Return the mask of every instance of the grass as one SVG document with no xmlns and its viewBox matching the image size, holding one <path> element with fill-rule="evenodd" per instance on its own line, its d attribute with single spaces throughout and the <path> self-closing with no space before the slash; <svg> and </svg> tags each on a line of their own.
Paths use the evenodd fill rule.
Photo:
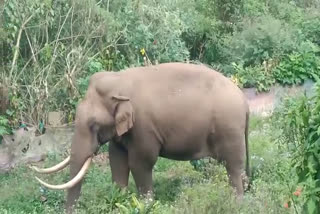
<svg viewBox="0 0 320 214">
<path fill-rule="evenodd" d="M 111 175 L 109 166 L 94 164 L 88 172 L 82 190 L 82 194 L 77 209 L 79 213 L 154 213 L 158 214 L 177 213 L 242 213 L 246 214 L 283 213 L 294 213 L 294 207 L 284 208 L 284 203 L 288 200 L 295 188 L 295 178 L 292 173 L 289 160 L 284 149 L 273 142 L 278 132 L 271 124 L 270 120 L 252 116 L 250 124 L 250 148 L 251 164 L 253 177 L 251 188 L 246 194 L 242 203 L 237 202 L 234 198 L 232 190 L 229 185 L 225 168 L 214 161 L 207 162 L 196 171 L 188 161 L 181 162 L 160 158 L 154 169 L 154 178 L 155 200 L 151 203 L 145 203 L 137 197 L 134 183 L 131 175 L 128 189 L 121 191 L 111 183 Z M 8 214 L 63 213 L 65 191 L 55 191 L 46 189 L 40 186 L 34 178 L 35 173 L 24 166 L 19 166 L 9 173 L 0 175 L 0 213 Z M 41 177 L 53 183 L 60 183 L 68 180 L 68 170 L 64 170 L 62 173 Z M 53 155 L 46 161 L 45 166 L 52 165 L 63 158 L 59 155 Z"/>
</svg>

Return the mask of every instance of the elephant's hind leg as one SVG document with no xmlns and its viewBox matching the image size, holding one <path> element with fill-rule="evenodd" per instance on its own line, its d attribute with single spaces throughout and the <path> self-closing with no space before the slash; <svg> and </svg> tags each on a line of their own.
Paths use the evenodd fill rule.
<svg viewBox="0 0 320 214">
<path fill-rule="evenodd" d="M 242 179 L 242 175 L 244 171 L 245 167 L 245 151 L 244 136 L 239 136 L 241 137 L 236 137 L 225 139 L 223 143 L 221 144 L 222 146 L 219 150 L 219 155 L 221 159 L 221 161 L 224 161 L 229 178 L 230 183 L 232 187 L 236 189 L 236 191 L 238 199 L 242 199 L 244 192 L 243 184 Z"/>
<path fill-rule="evenodd" d="M 242 164 L 236 164 L 232 161 L 228 160 L 230 161 L 226 161 L 226 167 L 229 177 L 230 182 L 232 186 L 236 189 L 237 197 L 240 199 L 242 199 L 244 191 L 243 189 L 242 174 Z"/>
<path fill-rule="evenodd" d="M 128 185 L 129 172 L 128 157 L 128 152 L 119 145 L 116 144 L 118 143 L 110 142 L 109 149 L 109 153 L 110 163 L 112 174 L 112 179 L 115 183 L 121 187 L 127 187 Z"/>
</svg>

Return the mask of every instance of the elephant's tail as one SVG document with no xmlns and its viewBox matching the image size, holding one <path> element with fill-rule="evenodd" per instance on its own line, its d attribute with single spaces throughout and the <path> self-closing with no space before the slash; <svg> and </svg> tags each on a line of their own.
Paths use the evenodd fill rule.
<svg viewBox="0 0 320 214">
<path fill-rule="evenodd" d="M 249 112 L 247 112 L 246 115 L 246 120 L 245 133 L 245 137 L 246 153 L 246 173 L 249 178 L 250 176 L 250 171 L 249 156 L 249 152 L 248 137 L 249 121 Z"/>
<path fill-rule="evenodd" d="M 251 178 L 250 171 L 250 166 L 249 149 L 249 144 L 248 140 L 249 128 L 249 113 L 250 115 L 249 109 L 246 113 L 246 117 L 245 134 L 245 139 L 246 155 L 246 174 L 249 181 L 248 182 L 248 191 L 250 188 L 250 179 L 251 181 L 250 176 Z"/>
</svg>

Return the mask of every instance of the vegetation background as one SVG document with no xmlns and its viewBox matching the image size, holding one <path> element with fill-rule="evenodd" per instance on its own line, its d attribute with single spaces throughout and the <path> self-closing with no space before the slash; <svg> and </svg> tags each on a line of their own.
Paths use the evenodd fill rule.
<svg viewBox="0 0 320 214">
<path fill-rule="evenodd" d="M 184 165 L 161 159 L 156 168 L 156 192 L 158 196 L 155 204 L 144 206 L 132 193 L 120 192 L 110 185 L 110 169 L 96 167 L 89 172 L 86 188 L 79 209 L 86 213 L 164 213 L 196 212 L 210 213 L 320 213 L 320 117 L 320 89 L 319 85 L 320 67 L 320 0 L 312 0 L 143 0 L 5 0 L 0 2 L 0 99 L 0 136 L 12 133 L 15 128 L 28 124 L 41 127 L 46 124 L 48 111 L 63 111 L 65 123 L 73 123 L 76 104 L 85 93 L 90 75 L 100 70 L 117 71 L 129 67 L 175 61 L 185 61 L 208 64 L 231 78 L 241 87 L 255 87 L 258 92 L 267 91 L 275 84 L 286 85 L 302 84 L 307 78 L 317 82 L 314 95 L 310 97 L 303 94 L 297 98 L 284 100 L 282 106 L 268 119 L 254 118 L 251 123 L 252 128 L 250 140 L 252 152 L 251 159 L 253 170 L 253 186 L 242 205 L 235 204 L 228 189 L 224 169 L 217 165 L 204 161 L 193 169 L 189 163 Z M 33 191 L 38 185 L 28 179 L 28 170 L 22 167 L 7 175 L 0 177 L 0 213 L 47 213 L 61 212 L 64 198 L 62 192 L 43 190 Z M 57 155 L 50 158 L 51 163 L 62 157 Z M 58 176 L 60 180 L 68 177 Z M 43 202 L 41 196 L 48 198 Z"/>
</svg>

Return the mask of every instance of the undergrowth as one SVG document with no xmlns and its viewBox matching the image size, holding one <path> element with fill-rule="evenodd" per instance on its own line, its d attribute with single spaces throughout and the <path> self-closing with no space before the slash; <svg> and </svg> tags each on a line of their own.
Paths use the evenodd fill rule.
<svg viewBox="0 0 320 214">
<path fill-rule="evenodd" d="M 215 160 L 204 159 L 202 165 L 196 169 L 187 161 L 176 161 L 160 158 L 154 169 L 154 184 L 155 200 L 147 202 L 138 197 L 132 177 L 130 177 L 128 189 L 121 190 L 112 184 L 109 164 L 93 164 L 86 175 L 80 199 L 77 205 L 77 213 L 154 213 L 158 214 L 177 213 L 278 213 L 292 213 L 299 210 L 299 204 L 291 207 L 288 202 L 295 188 L 295 176 L 292 172 L 286 150 L 275 143 L 274 138 L 278 132 L 271 124 L 270 119 L 263 119 L 256 117 L 252 117 L 250 125 L 250 149 L 252 174 L 251 189 L 246 192 L 242 202 L 237 202 L 234 197 L 233 191 L 228 182 L 226 170 L 223 165 L 217 164 Z M 21 214 L 34 213 L 63 213 L 65 198 L 65 192 L 50 190 L 40 186 L 34 178 L 35 174 L 25 166 L 16 167 L 12 172 L 0 176 L 1 187 L 0 192 L 0 213 L 17 213 Z M 52 183 L 61 183 L 69 180 L 68 169 L 50 176 L 41 176 L 44 180 L 48 180 Z M 64 158 L 59 154 L 49 156 L 43 165 L 50 166 Z"/>
</svg>

